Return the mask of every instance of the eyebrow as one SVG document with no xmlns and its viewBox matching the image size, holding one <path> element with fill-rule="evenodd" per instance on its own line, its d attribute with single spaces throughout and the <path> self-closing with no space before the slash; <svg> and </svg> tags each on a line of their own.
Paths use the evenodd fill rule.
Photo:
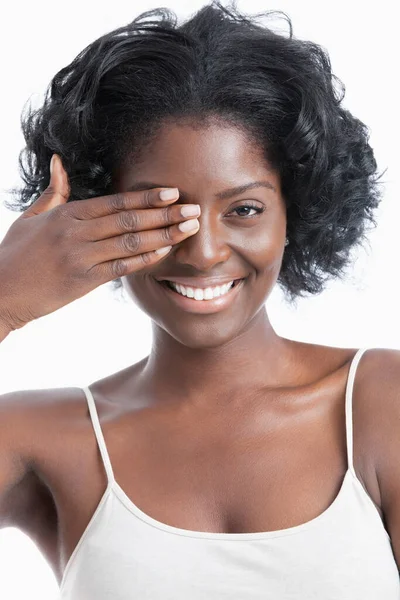
<svg viewBox="0 0 400 600">
<path fill-rule="evenodd" d="M 221 200 L 230 198 L 243 193 L 251 189 L 262 187 L 269 189 L 276 192 L 276 188 L 268 181 L 261 180 L 252 182 L 224 190 L 215 194 L 216 198 Z M 140 181 L 129 187 L 127 191 L 137 191 L 145 189 L 172 187 L 145 181 Z M 182 198 L 188 197 L 190 195 L 179 188 L 180 196 Z"/>
</svg>

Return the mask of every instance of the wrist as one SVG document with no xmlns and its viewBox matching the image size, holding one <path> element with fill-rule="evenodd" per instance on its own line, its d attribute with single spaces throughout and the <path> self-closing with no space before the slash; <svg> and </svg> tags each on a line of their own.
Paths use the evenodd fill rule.
<svg viewBox="0 0 400 600">
<path fill-rule="evenodd" d="M 0 317 L 0 342 L 4 340 L 13 329 L 3 320 Z"/>
</svg>

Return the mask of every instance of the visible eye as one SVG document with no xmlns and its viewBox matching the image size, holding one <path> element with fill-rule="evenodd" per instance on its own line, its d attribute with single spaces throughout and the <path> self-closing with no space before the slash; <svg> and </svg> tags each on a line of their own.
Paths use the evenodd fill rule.
<svg viewBox="0 0 400 600">
<path fill-rule="evenodd" d="M 252 210 L 256 211 L 256 214 L 250 214 L 246 213 L 237 216 L 243 216 L 249 218 L 255 217 L 258 214 L 260 214 L 264 212 L 265 208 L 253 203 L 249 201 L 244 204 L 241 205 L 234 208 L 232 212 L 238 211 L 241 210 Z"/>
</svg>

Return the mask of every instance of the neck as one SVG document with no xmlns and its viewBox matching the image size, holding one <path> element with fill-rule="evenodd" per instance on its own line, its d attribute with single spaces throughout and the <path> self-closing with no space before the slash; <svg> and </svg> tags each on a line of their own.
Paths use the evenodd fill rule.
<svg viewBox="0 0 400 600">
<path fill-rule="evenodd" d="M 205 406 L 218 400 L 219 404 L 229 403 L 231 399 L 242 397 L 248 392 L 266 387 L 279 387 L 287 380 L 293 358 L 292 342 L 276 334 L 263 307 L 245 329 L 236 337 L 223 344 L 213 347 L 192 348 L 182 344 L 154 323 L 154 340 L 152 349 L 141 375 L 141 379 L 152 392 L 152 396 L 161 400 L 171 399 L 175 402 L 184 402 L 189 405 Z"/>
</svg>

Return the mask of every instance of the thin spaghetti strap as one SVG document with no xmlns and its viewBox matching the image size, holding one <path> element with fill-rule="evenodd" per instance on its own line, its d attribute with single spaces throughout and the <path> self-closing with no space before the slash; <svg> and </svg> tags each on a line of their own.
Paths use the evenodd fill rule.
<svg viewBox="0 0 400 600">
<path fill-rule="evenodd" d="M 353 463 L 353 414 L 352 403 L 354 383 L 357 367 L 362 356 L 368 348 L 360 348 L 353 358 L 350 366 L 346 388 L 345 409 L 346 437 L 348 467 L 355 477 L 356 475 Z"/>
<path fill-rule="evenodd" d="M 92 423 L 97 441 L 98 445 L 100 451 L 107 476 L 108 481 L 108 485 L 111 485 L 114 480 L 114 475 L 109 456 L 106 446 L 103 434 L 101 428 L 95 403 L 92 393 L 89 387 L 87 386 L 82 388 L 85 393 L 87 400 Z"/>
</svg>

